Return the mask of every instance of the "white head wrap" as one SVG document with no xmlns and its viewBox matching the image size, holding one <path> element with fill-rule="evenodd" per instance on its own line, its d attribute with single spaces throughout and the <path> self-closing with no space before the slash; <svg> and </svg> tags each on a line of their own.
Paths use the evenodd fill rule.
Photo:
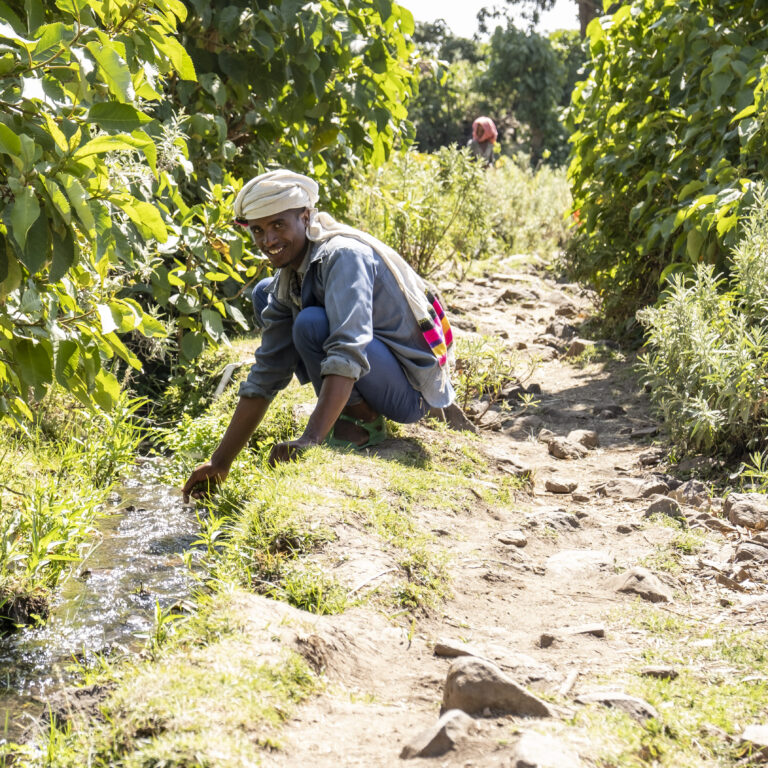
<svg viewBox="0 0 768 768">
<path fill-rule="evenodd" d="M 318 184 L 309 177 L 286 170 L 281 169 L 262 174 L 248 181 L 239 192 L 234 203 L 234 211 L 237 218 L 251 220 L 271 216 L 287 210 L 302 208 L 314 208 L 318 199 Z"/>
</svg>

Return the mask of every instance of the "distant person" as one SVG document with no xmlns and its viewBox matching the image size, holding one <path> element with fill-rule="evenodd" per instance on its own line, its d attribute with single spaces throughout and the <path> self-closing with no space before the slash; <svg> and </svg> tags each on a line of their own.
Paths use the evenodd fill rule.
<svg viewBox="0 0 768 768">
<path fill-rule="evenodd" d="M 488 165 L 493 164 L 494 146 L 498 137 L 498 132 L 493 120 L 486 116 L 480 116 L 472 123 L 472 137 L 468 143 L 468 145 L 473 153 L 477 158 L 482 160 Z"/>
</svg>

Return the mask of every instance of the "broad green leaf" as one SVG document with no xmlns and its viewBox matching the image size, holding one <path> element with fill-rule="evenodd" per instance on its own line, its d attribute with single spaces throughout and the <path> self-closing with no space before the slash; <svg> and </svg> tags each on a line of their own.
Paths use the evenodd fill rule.
<svg viewBox="0 0 768 768">
<path fill-rule="evenodd" d="M 134 98 L 134 91 L 130 71 L 126 63 L 116 50 L 114 44 L 102 41 L 91 41 L 85 45 L 97 63 L 110 91 L 118 100 L 128 102 Z"/>
<path fill-rule="evenodd" d="M 97 304 L 97 310 L 100 320 L 102 334 L 107 335 L 119 329 L 118 323 L 117 323 L 109 306 L 104 304 Z"/>
<path fill-rule="evenodd" d="M 49 273 L 49 280 L 53 283 L 57 282 L 63 278 L 75 262 L 77 255 L 77 247 L 74 241 L 71 230 L 67 227 L 66 234 L 62 237 L 54 230 L 52 234 L 53 255 Z"/>
<path fill-rule="evenodd" d="M 161 242 L 165 242 L 168 237 L 168 233 L 158 208 L 149 203 L 132 199 L 129 201 L 118 203 L 125 212 L 137 227 L 146 239 L 153 238 Z"/>
<path fill-rule="evenodd" d="M 201 312 L 201 317 L 204 329 L 211 338 L 218 343 L 225 338 L 225 334 L 223 326 L 222 319 L 220 314 L 211 310 L 206 309 Z"/>
<path fill-rule="evenodd" d="M 691 262 L 697 262 L 700 258 L 704 241 L 704 237 L 698 229 L 692 229 L 687 236 L 686 252 Z"/>
<path fill-rule="evenodd" d="M 33 223 L 37 220 L 40 215 L 40 207 L 34 190 L 28 186 L 23 188 L 22 193 L 16 196 L 10 216 L 10 221 L 14 238 L 23 252 L 26 242 L 28 233 Z"/>
<path fill-rule="evenodd" d="M 235 305 L 229 302 L 226 306 L 227 312 L 234 321 L 242 328 L 246 331 L 250 330 L 250 327 L 245 317 L 239 308 Z"/>
<path fill-rule="evenodd" d="M 7 243 L 4 234 L 0 231 L 0 284 L 8 277 L 8 264 Z"/>
<path fill-rule="evenodd" d="M 183 356 L 188 360 L 192 360 L 198 356 L 203 351 L 204 345 L 204 337 L 197 333 L 189 332 L 184 334 L 180 345 Z"/>
<path fill-rule="evenodd" d="M 19 137 L 9 128 L 0 121 L 0 153 L 4 153 L 13 156 L 18 156 L 21 152 L 21 143 Z"/>
<path fill-rule="evenodd" d="M 75 177 L 65 174 L 60 174 L 56 177 L 64 188 L 73 208 L 76 212 L 85 229 L 85 233 L 92 241 L 96 236 L 95 222 L 93 214 L 88 204 L 88 196 L 80 183 Z"/>
<path fill-rule="evenodd" d="M 119 383 L 113 374 L 100 368 L 95 378 L 95 385 L 93 391 L 93 397 L 97 404 L 105 411 L 110 411 L 119 398 L 120 392 L 120 387 Z"/>
<path fill-rule="evenodd" d="M 151 26 L 146 29 L 148 35 L 160 53 L 168 58 L 179 77 L 183 80 L 195 81 L 197 79 L 193 62 L 189 55 L 179 41 L 169 36 L 165 35 L 156 28 Z"/>
<path fill-rule="evenodd" d="M 22 339 L 16 345 L 12 358 L 15 362 L 22 379 L 26 385 L 34 389 L 36 397 L 40 398 L 45 390 L 46 386 L 52 382 L 51 358 L 45 347 L 45 343 L 36 343 L 26 339 Z"/>
<path fill-rule="evenodd" d="M 22 262 L 31 276 L 37 274 L 49 260 L 51 255 L 51 239 L 48 221 L 45 216 L 39 216 L 29 229 L 21 257 Z"/>
<path fill-rule="evenodd" d="M 80 356 L 80 349 L 76 342 L 69 340 L 63 340 L 56 345 L 55 352 L 55 364 L 54 369 L 56 381 L 64 387 L 68 389 L 77 372 Z"/>
<path fill-rule="evenodd" d="M 151 121 L 150 117 L 130 104 L 114 101 L 97 103 L 90 107 L 88 114 L 88 121 L 96 124 L 105 130 L 112 131 L 132 131 Z"/>
<path fill-rule="evenodd" d="M 56 0 L 56 6 L 65 12 L 73 16 L 74 18 L 79 19 L 81 11 L 88 6 L 88 0 Z"/>
<path fill-rule="evenodd" d="M 41 174 L 38 178 L 51 199 L 55 209 L 67 225 L 71 222 L 71 206 L 61 188 L 56 181 L 46 176 Z"/>
</svg>

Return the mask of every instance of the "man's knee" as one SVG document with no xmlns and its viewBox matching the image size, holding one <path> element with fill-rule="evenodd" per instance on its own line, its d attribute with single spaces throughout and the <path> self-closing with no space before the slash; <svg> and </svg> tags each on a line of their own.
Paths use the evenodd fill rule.
<svg viewBox="0 0 768 768">
<path fill-rule="evenodd" d="M 264 328 L 264 323 L 261 316 L 267 305 L 268 297 L 267 289 L 275 278 L 269 277 L 263 279 L 258 283 L 254 287 L 251 294 L 251 298 L 254 314 L 254 321 L 257 328 Z"/>
<path fill-rule="evenodd" d="M 329 328 L 328 319 L 324 308 L 316 306 L 303 308 L 294 319 L 292 334 L 295 346 L 300 349 L 308 344 L 315 345 L 322 344 L 329 335 Z"/>
</svg>

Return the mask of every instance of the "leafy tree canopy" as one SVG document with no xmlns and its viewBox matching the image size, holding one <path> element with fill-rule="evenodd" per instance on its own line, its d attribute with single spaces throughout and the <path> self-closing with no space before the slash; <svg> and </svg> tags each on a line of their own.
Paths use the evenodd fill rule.
<svg viewBox="0 0 768 768">
<path fill-rule="evenodd" d="M 217 5 L 166 0 L 57 0 L 0 2 L 0 416 L 30 417 L 32 405 L 54 381 L 84 402 L 108 408 L 120 393 L 118 379 L 153 354 L 164 352 L 190 360 L 209 342 L 225 342 L 227 327 L 248 326 L 237 298 L 259 274 L 261 260 L 249 251 L 244 236 L 231 227 L 231 206 L 237 183 L 231 173 L 246 176 L 271 163 L 286 163 L 314 173 L 322 181 L 337 180 L 344 162 L 360 157 L 379 163 L 408 128 L 404 105 L 413 78 L 408 68 L 410 13 L 384 0 L 322 0 L 318 3 L 281 2 Z M 331 199 L 339 187 L 327 186 Z"/>
<path fill-rule="evenodd" d="M 765 177 L 768 115 L 765 62 L 768 40 L 764 34 L 768 10 L 762 3 L 745 0 L 711 3 L 700 0 L 642 0 L 619 10 L 612 18 L 590 24 L 589 43 L 593 68 L 588 78 L 577 86 L 572 114 L 573 156 L 569 170 L 580 234 L 572 259 L 578 276 L 591 282 L 605 299 L 607 315 L 616 322 L 631 317 L 637 306 L 654 300 L 667 273 L 701 262 L 722 264 L 726 252 L 736 241 L 740 206 L 751 203 L 753 182 Z"/>
</svg>

